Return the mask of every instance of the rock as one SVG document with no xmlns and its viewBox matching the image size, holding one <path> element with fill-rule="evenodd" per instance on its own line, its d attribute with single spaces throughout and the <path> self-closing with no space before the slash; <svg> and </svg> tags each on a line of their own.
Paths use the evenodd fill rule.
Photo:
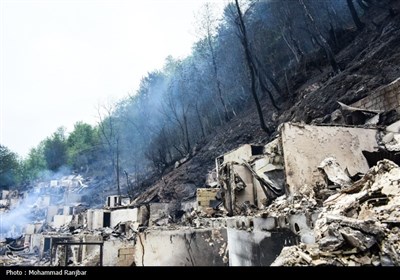
<svg viewBox="0 0 400 280">
<path fill-rule="evenodd" d="M 364 251 L 370 248 L 376 243 L 376 239 L 372 236 L 365 234 L 364 234 L 357 230 L 352 229 L 348 227 L 339 230 L 346 242 L 350 245 L 362 251 Z"/>
<path fill-rule="evenodd" d="M 373 220 L 360 220 L 343 216 L 327 215 L 326 214 L 326 218 L 328 222 L 337 222 L 341 225 L 343 226 L 347 226 L 356 229 L 358 229 L 366 233 L 369 233 L 375 235 L 382 233 L 385 229 L 385 228 L 386 227 L 379 223 L 377 223 Z"/>
<path fill-rule="evenodd" d="M 360 263 L 362 265 L 371 265 L 372 263 L 372 262 L 371 258 L 366 255 L 363 256 L 356 259 L 356 261 Z"/>
<path fill-rule="evenodd" d="M 316 244 L 304 244 L 293 246 L 283 254 L 285 247 L 277 259 L 281 265 L 307 265 L 366 266 L 370 265 L 379 266 L 400 266 L 400 180 L 400 167 L 388 160 L 381 160 L 373 167 L 359 180 L 347 189 L 328 198 L 318 210 L 319 214 L 315 222 L 313 231 Z M 293 209 L 297 202 L 295 197 L 292 203 L 283 203 L 281 207 L 274 208 L 275 212 L 285 208 Z M 300 198 L 304 210 L 309 208 L 309 204 Z"/>
<path fill-rule="evenodd" d="M 326 251 L 334 251 L 338 249 L 344 244 L 344 240 L 333 236 L 326 236 L 319 240 L 319 246 L 321 250 Z"/>
</svg>

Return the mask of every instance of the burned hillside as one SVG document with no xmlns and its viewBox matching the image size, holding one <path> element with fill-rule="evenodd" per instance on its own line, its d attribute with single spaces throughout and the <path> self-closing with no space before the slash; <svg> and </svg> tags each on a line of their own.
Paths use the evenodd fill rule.
<svg viewBox="0 0 400 280">
<path fill-rule="evenodd" d="M 358 1 L 366 6 L 357 8 L 360 22 L 351 17 L 347 4 L 357 1 L 297 1 L 262 1 L 240 6 L 237 0 L 224 9 L 225 22 L 211 35 L 198 42 L 191 57 L 181 60 L 169 58 L 163 70 L 149 74 L 141 83 L 139 93 L 122 101 L 115 107 L 104 107 L 97 128 L 79 124 L 65 144 L 76 174 L 45 181 L 29 181 L 33 188 L 27 191 L 1 191 L 0 216 L 10 217 L 7 227 L 1 227 L 0 265 L 69 266 L 399 266 L 400 138 L 400 1 Z M 234 62 L 223 55 L 226 46 L 237 40 L 239 36 L 239 42 L 231 47 L 229 53 L 241 58 Z M 270 38 L 278 49 L 287 48 L 284 52 L 273 51 L 261 38 Z M 14 213 L 26 217 L 33 206 L 30 216 L 13 225 Z M 62 143 L 61 135 L 57 134 L 46 143 Z M 91 145 L 78 149 L 83 134 Z M 268 18 L 261 15 L 267 11 L 280 16 Z M 328 23 L 313 17 L 319 12 Z M 275 23 L 275 33 L 264 27 Z M 347 11 L 347 18 L 338 16 L 338 11 Z M 299 43 L 299 35 L 307 39 Z"/>
<path fill-rule="evenodd" d="M 386 13 L 371 11 L 369 19 L 364 30 L 359 33 L 351 33 L 354 38 L 337 55 L 337 59 L 343 70 L 338 74 L 333 76 L 330 67 L 326 63 L 321 74 L 316 68 L 309 72 L 309 75 L 298 88 L 293 88 L 291 98 L 282 106 L 282 110 L 278 113 L 271 110 L 269 100 L 264 100 L 263 107 L 270 121 L 269 125 L 276 129 L 280 123 L 289 121 L 309 123 L 347 124 L 340 114 L 331 114 L 340 109 L 339 102 L 350 105 L 361 99 L 380 91 L 380 88 L 396 80 L 400 75 L 400 58 L 399 49 L 400 27 L 398 14 L 394 17 Z M 196 146 L 193 153 L 179 166 L 166 174 L 151 187 L 152 195 L 158 193 L 160 201 L 166 202 L 178 198 L 181 191 L 178 186 L 188 184 L 189 189 L 206 185 L 205 174 L 213 168 L 213 159 L 229 150 L 246 143 L 258 144 L 267 142 L 271 138 L 260 130 L 256 112 L 251 105 L 246 110 L 203 140 Z M 304 75 L 300 69 L 293 69 L 294 74 L 291 87 L 295 85 L 297 75 Z M 364 108 L 375 110 L 392 110 L 394 105 L 384 108 Z M 395 1 L 394 9 L 399 10 L 399 4 Z M 323 58 L 319 58 L 315 63 L 324 63 Z M 399 118 L 394 117 L 392 121 Z"/>
</svg>

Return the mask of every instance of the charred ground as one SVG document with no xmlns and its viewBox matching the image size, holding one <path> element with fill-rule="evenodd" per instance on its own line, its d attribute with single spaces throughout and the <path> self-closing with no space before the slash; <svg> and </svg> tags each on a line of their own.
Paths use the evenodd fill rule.
<svg viewBox="0 0 400 280">
<path fill-rule="evenodd" d="M 197 144 L 189 158 L 177 167 L 169 167 L 160 179 L 155 175 L 144 181 L 135 190 L 135 203 L 140 204 L 152 201 L 169 202 L 173 200 L 183 200 L 194 197 L 196 188 L 205 186 L 207 173 L 215 167 L 215 158 L 220 155 L 245 143 L 264 144 L 274 137 L 278 125 L 286 121 L 312 123 L 331 123 L 330 114 L 340 107 L 337 101 L 350 104 L 370 94 L 373 90 L 394 80 L 400 76 L 400 4 L 397 0 L 393 5 L 393 11 L 382 9 L 371 10 L 362 18 L 366 25 L 362 31 L 357 31 L 353 29 L 338 31 L 340 45 L 336 46 L 336 58 L 341 69 L 340 73 L 334 75 L 331 68 L 326 62 L 323 52 L 318 52 L 304 58 L 300 64 L 288 71 L 289 78 L 286 84 L 284 78 L 280 78 L 280 84 L 289 88 L 290 95 L 286 101 L 281 104 L 282 109 L 278 112 L 273 109 L 270 103 L 265 97 L 262 101 L 263 111 L 270 127 L 275 131 L 272 135 L 268 135 L 260 129 L 259 120 L 255 107 L 250 103 L 244 111 Z"/>
</svg>

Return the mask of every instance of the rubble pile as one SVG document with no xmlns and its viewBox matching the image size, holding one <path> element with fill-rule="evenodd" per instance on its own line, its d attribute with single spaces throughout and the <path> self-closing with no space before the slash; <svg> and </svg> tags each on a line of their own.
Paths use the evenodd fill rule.
<svg viewBox="0 0 400 280">
<path fill-rule="evenodd" d="M 274 200 L 272 204 L 271 204 L 266 208 L 258 212 L 257 216 L 265 218 L 268 217 L 276 217 L 292 215 L 302 213 L 313 213 L 318 210 L 317 201 L 310 195 L 305 195 L 300 193 L 288 198 L 286 195 L 281 196 Z"/>
<path fill-rule="evenodd" d="M 290 266 L 303 265 L 312 266 L 327 265 L 348 266 L 369 265 L 400 266 L 400 214 L 398 210 L 400 206 L 400 167 L 394 163 L 386 159 L 379 162 L 373 167 L 358 181 L 326 199 L 314 227 L 315 244 L 302 244 L 284 248 L 272 265 L 277 266 Z"/>
</svg>

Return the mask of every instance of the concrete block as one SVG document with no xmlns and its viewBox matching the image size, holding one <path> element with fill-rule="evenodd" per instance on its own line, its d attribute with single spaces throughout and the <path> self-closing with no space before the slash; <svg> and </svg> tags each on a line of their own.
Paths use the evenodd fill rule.
<svg viewBox="0 0 400 280">
<path fill-rule="evenodd" d="M 129 255 L 134 253 L 134 248 L 122 248 L 120 249 L 119 250 L 119 254 L 122 255 Z"/>
</svg>

